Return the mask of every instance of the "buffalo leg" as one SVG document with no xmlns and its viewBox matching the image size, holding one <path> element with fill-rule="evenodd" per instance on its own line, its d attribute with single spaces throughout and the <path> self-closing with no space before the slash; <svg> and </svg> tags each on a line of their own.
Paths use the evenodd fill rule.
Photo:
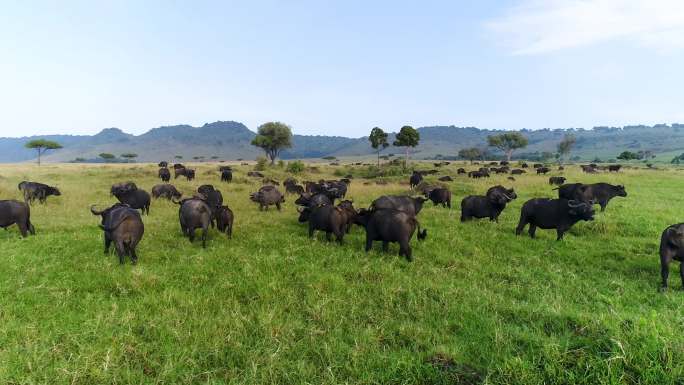
<svg viewBox="0 0 684 385">
<path fill-rule="evenodd" d="M 451 200 L 449 200 L 451 199 L 447 200 L 446 205 L 450 210 L 451 208 Z"/>
<path fill-rule="evenodd" d="M 21 232 L 22 237 L 26 238 L 28 235 L 28 229 L 25 222 L 18 222 L 17 224 L 19 228 L 20 234 Z"/>
<path fill-rule="evenodd" d="M 682 288 L 684 291 L 684 263 L 680 262 L 680 275 L 682 282 Z"/>
<path fill-rule="evenodd" d="M 601 212 L 605 211 L 605 209 L 607 205 L 608 202 L 606 201 L 600 201 L 599 204 L 601 208 Z"/>
<path fill-rule="evenodd" d="M 206 227 L 203 227 L 202 236 L 202 247 L 205 248 L 206 248 L 206 242 L 208 230 L 208 227 L 204 226 Z"/>
<path fill-rule="evenodd" d="M 108 254 L 109 253 L 109 249 L 112 241 L 110 237 L 105 233 L 104 248 L 104 254 Z"/>
<path fill-rule="evenodd" d="M 366 240 L 365 251 L 368 252 L 370 251 L 372 247 L 372 243 L 373 241 L 371 237 L 370 238 L 368 234 L 366 236 Z"/>
<path fill-rule="evenodd" d="M 668 284 L 669 268 L 670 259 L 666 257 L 661 257 L 661 277 L 662 279 L 661 290 L 665 290 L 668 288 Z M 680 266 L 680 275 L 681 273 L 681 264 Z"/>
<path fill-rule="evenodd" d="M 135 253 L 135 248 L 133 248 L 129 246 L 129 252 L 131 259 L 132 264 L 137 264 L 138 257 L 137 256 L 136 251 Z"/>
<path fill-rule="evenodd" d="M 125 246 L 122 241 L 117 241 L 115 245 L 115 247 L 119 260 L 120 264 L 124 264 L 124 262 L 126 251 Z"/>
<path fill-rule="evenodd" d="M 328 231 L 326 231 L 326 236 L 325 236 L 327 241 L 331 241 L 332 237 L 332 232 Z"/>
<path fill-rule="evenodd" d="M 314 227 L 312 223 L 310 221 L 309 224 L 309 238 L 313 238 L 314 234 Z"/>
<path fill-rule="evenodd" d="M 27 222 L 29 231 L 32 235 L 35 235 L 35 229 L 31 222 L 29 222 L 31 221 Z"/>
<path fill-rule="evenodd" d="M 281 205 L 279 201 L 278 203 L 276 203 L 277 210 L 280 211 L 281 211 Z"/>
<path fill-rule="evenodd" d="M 383 252 L 387 252 L 389 248 L 389 242 L 387 241 L 382 241 L 382 248 Z"/>
<path fill-rule="evenodd" d="M 564 233 L 566 230 L 563 228 L 557 228 L 557 241 L 559 241 L 563 239 Z"/>
<path fill-rule="evenodd" d="M 528 234 L 529 234 L 531 238 L 535 238 L 536 229 L 536 225 L 532 224 L 531 223 L 529 227 Z"/>
<path fill-rule="evenodd" d="M 408 240 L 403 240 L 405 241 L 400 241 L 400 253 L 399 251 L 400 256 L 403 255 L 406 257 L 407 261 L 411 262 L 412 260 L 412 252 Z"/>
<path fill-rule="evenodd" d="M 526 219 L 525 217 L 521 216 L 518 226 L 516 228 L 516 235 L 520 235 L 522 232 L 526 224 L 527 224 Z"/>
<path fill-rule="evenodd" d="M 188 228 L 187 230 L 187 234 L 191 243 L 195 242 L 194 241 L 195 235 L 195 231 L 194 227 L 193 229 Z"/>
</svg>

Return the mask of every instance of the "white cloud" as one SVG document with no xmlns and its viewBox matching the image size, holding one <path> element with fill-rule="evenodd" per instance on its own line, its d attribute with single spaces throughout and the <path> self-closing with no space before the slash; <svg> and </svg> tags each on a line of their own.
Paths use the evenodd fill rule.
<svg viewBox="0 0 684 385">
<path fill-rule="evenodd" d="M 512 50 L 514 54 L 537 54 L 571 48 L 593 45 L 613 41 L 622 41 L 652 48 L 658 51 L 670 51 L 674 49 L 684 48 L 684 0 L 522 0 L 518 5 L 510 9 L 503 15 L 486 23 L 486 28 L 493 33 L 496 39 Z"/>
</svg>

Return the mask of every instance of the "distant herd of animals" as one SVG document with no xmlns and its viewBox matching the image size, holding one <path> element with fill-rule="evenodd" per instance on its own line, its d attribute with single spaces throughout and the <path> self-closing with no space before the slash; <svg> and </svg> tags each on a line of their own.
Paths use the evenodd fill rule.
<svg viewBox="0 0 684 385">
<path fill-rule="evenodd" d="M 296 201 L 300 223 L 308 223 L 308 235 L 313 238 L 315 231 L 324 231 L 329 241 L 333 235 L 340 244 L 354 224 L 363 227 L 366 233 L 365 251 L 369 251 L 374 241 L 382 242 L 383 250 L 387 251 L 389 243 L 399 243 L 399 255 L 412 260 L 410 241 L 416 231 L 418 240 L 425 240 L 428 231 L 422 228 L 417 218 L 426 200 L 451 209 L 451 192 L 448 187 L 423 183 L 423 176 L 439 172 L 434 170 L 416 171 L 409 178 L 411 188 L 421 192 L 423 196 L 384 195 L 374 200 L 368 208 L 355 209 L 351 200 L 345 199 L 353 175 L 337 180 L 306 181 L 299 185 L 296 179 L 289 177 L 283 182 L 285 193 L 298 195 Z M 515 234 L 520 235 L 525 227 L 529 225 L 528 233 L 533 239 L 537 228 L 556 230 L 558 241 L 576 222 L 593 220 L 595 203 L 604 211 L 611 198 L 628 196 L 624 186 L 601 183 L 590 184 L 574 183 L 566 184 L 565 177 L 551 176 L 548 184 L 557 185 L 558 199 L 544 198 L 530 199 L 523 204 Z M 167 162 L 160 162 L 158 176 L 164 183 L 152 187 L 152 197 L 168 199 L 179 205 L 179 222 L 182 233 L 193 243 L 196 230 L 201 230 L 202 247 L 205 247 L 209 227 L 214 227 L 231 238 L 235 213 L 224 204 L 221 191 L 208 184 L 200 186 L 192 197 L 181 199 L 182 194 L 170 182 L 171 174 Z M 92 214 L 101 217 L 100 227 L 104 233 L 104 252 L 108 253 L 112 242 L 121 264 L 128 255 L 134 265 L 137 261 L 136 247 L 143 237 L 144 227 L 140 214 L 150 214 L 150 194 L 139 188 L 132 181 L 113 184 L 110 191 L 120 202 L 102 210 L 90 207 Z M 42 183 L 23 181 L 17 186 L 24 196 L 24 202 L 13 200 L 0 200 L 0 227 L 6 228 L 16 223 L 22 236 L 36 233 L 31 223 L 29 205 L 35 202 L 44 203 L 49 196 L 60 196 L 59 189 Z M 514 190 L 498 185 L 488 189 L 485 195 L 473 195 L 464 197 L 461 202 L 461 221 L 465 222 L 475 218 L 487 218 L 496 222 L 508 203 L 517 198 Z M 684 223 L 668 226 L 662 233 L 660 247 L 662 288 L 667 289 L 669 266 L 672 260 L 684 262 Z M 250 195 L 250 199 L 258 204 L 261 211 L 274 205 L 279 211 L 286 197 L 278 188 L 279 182 L 268 178 L 256 171 L 249 171 L 248 176 L 263 178 L 263 187 Z M 522 162 L 519 168 L 511 169 L 507 162 L 492 162 L 487 166 L 468 172 L 461 167 L 456 172 L 474 178 L 487 178 L 492 173 L 518 175 L 524 174 L 529 166 Z M 174 178 L 182 176 L 190 180 L 195 179 L 195 171 L 180 164 L 173 164 Z M 232 167 L 219 166 L 220 182 L 232 182 Z M 547 174 L 551 169 L 541 164 L 532 164 L 537 174 Z M 580 166 L 587 173 L 595 173 L 603 169 L 594 164 Z M 603 170 L 618 172 L 621 165 L 611 165 Z M 680 264 L 680 275 L 684 287 L 684 263 Z M 452 181 L 452 177 L 444 176 L 439 181 Z M 440 167 L 450 162 L 441 162 L 434 165 Z"/>
</svg>

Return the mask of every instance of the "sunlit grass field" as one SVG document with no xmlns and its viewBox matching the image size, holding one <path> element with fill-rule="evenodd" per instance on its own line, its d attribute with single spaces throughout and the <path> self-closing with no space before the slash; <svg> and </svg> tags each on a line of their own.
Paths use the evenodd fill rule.
<svg viewBox="0 0 684 385">
<path fill-rule="evenodd" d="M 582 174 L 575 165 L 563 172 L 570 182 L 606 182 L 626 185 L 628 198 L 615 198 L 594 222 L 580 222 L 558 243 L 552 230 L 538 230 L 536 240 L 514 234 L 522 202 L 534 197 L 555 197 L 547 176 L 522 175 L 514 183 L 502 175 L 479 181 L 456 175 L 457 163 L 444 168 L 435 177 L 449 174 L 456 180 L 446 183 L 454 194 L 452 210 L 427 204 L 418 218 L 429 234 L 425 242 L 412 241 L 414 263 L 399 257 L 396 243 L 384 254 L 377 243 L 372 253 L 364 253 L 364 229 L 355 226 L 342 247 L 320 235 L 308 240 L 306 226 L 299 224 L 293 196 L 288 196 L 283 211 L 261 211 L 248 197 L 261 183 L 245 174 L 251 167 L 237 166 L 232 184 L 220 184 L 217 164 L 198 164 L 196 181 L 171 180 L 187 196 L 203 183 L 217 185 L 236 216 L 232 240 L 212 229 L 205 250 L 180 235 L 177 205 L 164 200 L 152 201 L 151 215 L 144 217 L 145 235 L 138 248 L 139 265 L 119 265 L 116 255 L 103 256 L 103 235 L 88 205 L 110 205 L 116 200 L 108 194 L 111 183 L 130 180 L 148 191 L 158 182 L 156 165 L 0 165 L 0 199 L 19 199 L 18 182 L 31 179 L 60 187 L 62 194 L 30 209 L 37 234 L 22 240 L 15 225 L 0 235 L 0 384 L 542 384 L 681 384 L 684 380 L 684 298 L 676 263 L 671 266 L 670 292 L 659 294 L 658 238 L 666 226 L 684 221 L 684 170 L 627 169 L 618 173 Z M 519 197 L 501 215 L 499 224 L 484 220 L 460 224 L 460 200 L 467 194 L 481 194 L 496 183 L 514 187 Z M 409 193 L 408 177 L 396 177 L 383 186 L 355 177 L 348 193 L 357 208 L 364 207 L 381 194 Z M 320 171 L 295 176 L 301 181 L 333 177 L 334 167 L 320 166 Z M 263 173 L 282 181 L 287 173 L 277 167 Z"/>
</svg>

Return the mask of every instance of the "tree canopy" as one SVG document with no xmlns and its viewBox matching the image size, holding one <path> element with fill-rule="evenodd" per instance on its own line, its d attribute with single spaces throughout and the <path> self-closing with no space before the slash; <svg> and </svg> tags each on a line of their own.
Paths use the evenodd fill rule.
<svg viewBox="0 0 684 385">
<path fill-rule="evenodd" d="M 576 142 L 576 138 L 573 134 L 567 133 L 558 145 L 558 152 L 560 155 L 560 159 L 561 161 L 567 157 L 571 153 L 572 149 Z"/>
<path fill-rule="evenodd" d="M 500 134 L 487 136 L 489 146 L 494 147 L 502 151 L 506 154 L 508 162 L 510 161 L 512 155 L 515 150 L 526 147 L 528 143 L 528 139 L 520 133 L 516 132 L 509 132 Z"/>
<path fill-rule="evenodd" d="M 405 147 L 405 163 L 408 164 L 409 156 L 409 150 L 411 147 L 415 147 L 419 144 L 420 136 L 417 130 L 412 127 L 407 125 L 408 126 L 403 126 L 398 134 L 396 134 L 396 138 L 392 145 L 399 147 Z"/>
<path fill-rule="evenodd" d="M 480 158 L 482 156 L 482 152 L 479 148 L 475 147 L 471 147 L 473 148 L 466 148 L 459 150 L 458 154 L 461 158 L 469 160 L 471 163 L 476 159 Z"/>
<path fill-rule="evenodd" d="M 125 153 L 120 155 L 121 157 L 126 159 L 130 161 L 131 160 L 137 157 L 138 155 L 134 153 Z"/>
<path fill-rule="evenodd" d="M 115 159 L 115 155 L 114 155 L 110 153 L 100 153 L 99 156 L 107 162 L 113 159 Z"/>
<path fill-rule="evenodd" d="M 273 165 L 281 150 L 283 149 L 292 147 L 292 133 L 289 126 L 281 122 L 267 122 L 258 127 L 257 134 L 250 144 L 263 149 Z"/>
<path fill-rule="evenodd" d="M 370 143 L 372 148 L 376 150 L 377 155 L 378 159 L 378 167 L 380 164 L 380 152 L 389 146 L 388 140 L 388 134 L 383 131 L 380 127 L 374 127 L 371 131 L 369 138 Z"/>
<path fill-rule="evenodd" d="M 41 162 L 41 156 L 48 150 L 60 149 L 64 147 L 57 142 L 44 139 L 37 139 L 29 141 L 25 145 L 25 147 L 31 149 L 37 149 L 37 162 L 39 166 Z"/>
</svg>

